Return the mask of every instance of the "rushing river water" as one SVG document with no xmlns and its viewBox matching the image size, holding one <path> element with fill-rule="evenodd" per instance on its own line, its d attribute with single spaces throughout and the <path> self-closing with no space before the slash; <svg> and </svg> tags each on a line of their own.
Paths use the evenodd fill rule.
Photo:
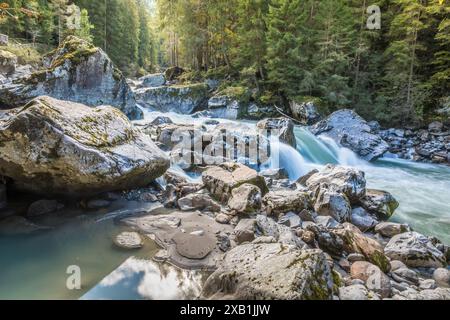
<svg viewBox="0 0 450 320">
<path fill-rule="evenodd" d="M 150 261 L 158 249 L 152 241 L 146 241 L 144 248 L 136 252 L 131 252 L 115 249 L 112 243 L 113 237 L 122 231 L 121 227 L 114 223 L 114 219 L 100 219 L 110 212 L 123 208 L 124 203 L 118 203 L 107 212 L 88 213 L 69 208 L 61 215 L 50 217 L 42 223 L 55 226 L 51 230 L 27 236 L 8 236 L 0 235 L 0 299 L 89 299 L 116 298 L 121 299 L 156 298 L 179 299 L 193 297 L 198 294 L 201 275 L 195 273 L 182 271 L 172 267 L 158 265 Z M 416 230 L 425 234 L 435 236 L 450 245 L 450 167 L 415 163 L 402 160 L 385 158 L 372 163 L 363 162 L 350 150 L 338 146 L 332 141 L 324 137 L 317 138 L 304 128 L 296 127 L 295 132 L 298 144 L 297 150 L 285 145 L 279 145 L 279 164 L 287 170 L 291 179 L 295 179 L 315 168 L 319 168 L 328 163 L 332 163 L 359 168 L 366 173 L 368 187 L 390 191 L 401 204 L 394 216 L 393 221 L 408 223 Z M 76 265 L 81 268 L 82 284 L 81 290 L 68 290 L 66 286 L 67 276 L 67 266 Z M 205 119 L 195 119 L 181 115 L 165 114 L 178 123 L 189 122 L 202 123 Z M 162 114 L 146 112 L 146 118 L 153 118 Z M 126 209 L 140 204 L 126 203 Z"/>
</svg>

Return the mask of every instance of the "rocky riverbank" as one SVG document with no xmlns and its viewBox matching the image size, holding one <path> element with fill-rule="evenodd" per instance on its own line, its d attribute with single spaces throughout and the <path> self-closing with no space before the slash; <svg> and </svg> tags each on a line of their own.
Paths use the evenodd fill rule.
<svg viewBox="0 0 450 320">
<path fill-rule="evenodd" d="M 204 285 L 199 299 L 334 299 L 338 300 L 423 299 L 450 299 L 450 247 L 439 240 L 413 231 L 409 225 L 389 222 L 400 204 L 388 191 L 368 189 L 365 173 L 357 169 L 333 165 L 314 170 L 292 182 L 283 168 L 273 167 L 262 171 L 261 165 L 271 158 L 258 151 L 258 159 L 252 158 L 245 146 L 259 145 L 259 151 L 273 148 L 273 140 L 263 133 L 271 129 L 279 140 L 295 148 L 294 122 L 287 118 L 267 118 L 255 124 L 224 123 L 206 118 L 199 124 L 177 123 L 166 116 L 149 122 L 128 120 L 140 118 L 134 99 L 165 111 L 176 111 L 200 116 L 219 115 L 232 119 L 265 114 L 264 107 L 253 108 L 242 100 L 243 93 L 236 89 L 216 92 L 214 83 L 181 86 L 173 83 L 173 75 L 181 70 L 148 76 L 130 84 L 115 69 L 108 57 L 99 49 L 71 38 L 45 59 L 45 69 L 3 84 L 0 93 L 7 106 L 20 106 L 0 112 L 0 233 L 4 235 L 46 232 L 50 229 L 36 218 L 58 213 L 66 205 L 74 205 L 81 209 L 106 212 L 102 219 L 112 219 L 128 230 L 115 236 L 114 244 L 123 249 L 140 250 L 144 237 L 153 240 L 162 248 L 153 258 L 160 263 L 170 263 L 180 268 L 212 271 Z M 375 160 L 393 149 L 391 135 L 349 110 L 341 110 L 318 122 L 319 116 L 311 104 L 293 105 L 293 114 L 311 127 L 313 133 L 327 136 L 336 143 L 353 151 L 365 160 Z M 427 142 L 438 140 L 448 153 L 446 127 L 433 123 Z M 22 209 L 11 207 L 7 197 L 18 193 L 33 194 L 31 202 L 24 196 Z M 111 210 L 113 201 L 146 203 L 134 210 Z M 95 71 L 94 82 L 78 75 Z M 178 142 L 187 137 L 189 149 Z M 429 159 L 437 158 L 434 150 Z M 185 133 L 174 140 L 174 134 Z M 224 131 L 232 134 L 225 138 Z M 97 106 L 106 103 L 114 106 Z"/>
</svg>

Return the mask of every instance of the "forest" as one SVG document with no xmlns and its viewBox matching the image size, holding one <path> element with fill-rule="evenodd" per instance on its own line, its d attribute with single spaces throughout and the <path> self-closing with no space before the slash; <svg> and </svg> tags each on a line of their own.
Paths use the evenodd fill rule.
<svg viewBox="0 0 450 320">
<path fill-rule="evenodd" d="M 3 0 L 0 5 L 1 11 L 0 32 L 18 40 L 54 47 L 67 35 L 71 33 L 94 42 L 96 46 L 102 47 L 128 77 L 137 77 L 172 66 L 180 66 L 189 71 L 183 77 L 183 81 L 192 82 L 207 78 L 220 78 L 224 87 L 239 88 L 239 92 L 250 96 L 254 100 L 267 105 L 285 105 L 290 101 L 313 101 L 327 112 L 343 108 L 353 108 L 366 119 L 376 119 L 385 125 L 398 126 L 416 125 L 436 119 L 435 111 L 448 103 L 450 88 L 450 5 L 446 0 L 177 0 Z M 81 8 L 80 27 L 74 31 L 61 28 L 61 17 L 67 17 L 67 9 L 73 2 Z M 379 8 L 380 25 L 376 28 L 370 27 L 373 14 L 368 8 Z"/>
</svg>

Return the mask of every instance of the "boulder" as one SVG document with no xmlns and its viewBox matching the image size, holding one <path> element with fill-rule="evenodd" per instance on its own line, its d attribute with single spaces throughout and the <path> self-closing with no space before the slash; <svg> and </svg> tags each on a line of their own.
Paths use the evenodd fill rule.
<svg viewBox="0 0 450 320">
<path fill-rule="evenodd" d="M 44 58 L 44 64 L 45 68 L 0 89 L 0 102 L 9 107 L 20 107 L 37 96 L 46 95 L 59 99 L 81 103 L 89 106 L 110 105 L 118 108 L 131 119 L 139 119 L 143 117 L 142 111 L 138 108 L 133 94 L 124 77 L 103 50 L 85 41 L 70 35 L 60 46 Z"/>
<path fill-rule="evenodd" d="M 358 202 L 366 193 L 366 181 L 364 172 L 356 169 L 337 166 L 329 164 L 321 171 L 310 176 L 306 181 L 306 186 L 316 194 L 320 191 L 319 190 L 325 187 L 334 191 L 345 194 L 351 203 L 352 204 Z"/>
<path fill-rule="evenodd" d="M 311 125 L 319 121 L 321 117 L 316 107 L 313 102 L 298 103 L 293 101 L 290 104 L 290 106 L 291 112 L 294 118 L 298 120 L 301 124 L 306 125 Z"/>
<path fill-rule="evenodd" d="M 388 192 L 379 190 L 371 189 L 367 189 L 364 197 L 360 198 L 360 205 L 370 213 L 374 214 L 382 220 L 387 220 L 392 216 L 399 205 L 398 201 Z"/>
<path fill-rule="evenodd" d="M 207 194 L 200 192 L 196 193 L 192 193 L 178 200 L 178 204 L 179 208 L 183 211 L 204 210 L 214 212 L 220 212 L 221 206 L 216 202 Z"/>
<path fill-rule="evenodd" d="M 389 277 L 382 272 L 379 267 L 372 264 L 368 262 L 363 261 L 359 261 L 352 264 L 350 272 L 353 279 L 359 279 L 365 282 L 368 289 L 373 291 L 380 295 L 382 299 L 390 296 L 391 292 L 391 285 Z"/>
<path fill-rule="evenodd" d="M 297 213 L 301 211 L 310 207 L 310 198 L 308 194 L 299 190 L 282 189 L 278 190 L 271 191 L 264 196 L 263 200 L 263 204 L 268 215 L 277 215 L 291 211 Z"/>
<path fill-rule="evenodd" d="M 125 249 L 137 249 L 142 248 L 144 244 L 142 239 L 140 235 L 136 232 L 123 232 L 116 236 L 114 240 L 114 244 L 120 248 Z"/>
<path fill-rule="evenodd" d="M 227 202 L 231 196 L 232 190 L 244 184 L 251 184 L 257 186 L 264 195 L 268 190 L 264 178 L 258 175 L 256 171 L 244 165 L 237 163 L 225 163 L 219 166 L 212 166 L 202 173 L 202 179 L 205 186 L 212 195 L 222 202 Z"/>
<path fill-rule="evenodd" d="M 433 275 L 433 279 L 435 280 L 437 286 L 440 287 L 446 288 L 450 288 L 450 270 L 442 268 L 438 268 L 434 271 Z"/>
<path fill-rule="evenodd" d="M 344 147 L 348 148 L 356 153 L 362 158 L 368 161 L 374 160 L 380 157 L 389 150 L 389 145 L 378 135 L 373 133 L 371 128 L 366 121 L 353 111 L 348 109 L 344 109 L 335 112 L 325 119 L 319 122 L 312 127 L 311 130 L 315 135 L 323 134 L 331 138 L 337 143 Z"/>
<path fill-rule="evenodd" d="M 0 175 L 11 178 L 15 183 L 11 186 L 17 189 L 47 195 L 92 196 L 92 194 L 116 190 L 131 189 L 146 185 L 163 174 L 169 166 L 169 161 L 166 155 L 154 145 L 151 140 L 132 125 L 125 115 L 115 108 L 107 106 L 92 108 L 76 103 L 58 100 L 44 96 L 35 99 L 22 108 L 11 111 L 6 118 L 0 119 Z"/>
<path fill-rule="evenodd" d="M 208 99 L 208 110 L 206 115 L 213 118 L 220 118 L 233 120 L 242 119 L 246 115 L 247 111 L 246 105 L 238 100 L 232 97 L 225 95 L 221 95 L 220 93 Z"/>
<path fill-rule="evenodd" d="M 246 300 L 265 299 L 288 300 L 328 300 L 332 299 L 333 280 L 331 271 L 324 254 L 319 250 L 301 250 L 275 243 L 271 244 L 252 244 L 238 246 L 227 253 L 217 269 L 207 280 L 203 288 L 202 297 L 210 299 L 229 299 Z"/>
<path fill-rule="evenodd" d="M 405 267 L 401 268 L 400 268 L 393 270 L 391 270 L 391 277 L 396 281 L 399 283 L 406 283 L 409 285 L 419 285 L 419 278 L 418 274 L 414 271 Z"/>
<path fill-rule="evenodd" d="M 351 223 L 359 228 L 363 232 L 373 228 L 374 227 L 378 224 L 378 221 L 371 216 L 364 208 L 360 207 L 357 207 L 352 209 L 351 218 Z"/>
<path fill-rule="evenodd" d="M 155 73 L 157 74 L 150 74 L 139 78 L 140 86 L 143 87 L 157 87 L 164 86 L 166 82 L 166 80 L 164 74 L 160 73 Z"/>
<path fill-rule="evenodd" d="M 386 255 L 393 260 L 398 260 L 410 267 L 421 267 L 436 268 L 445 267 L 447 264 L 444 254 L 435 247 L 430 239 L 423 235 L 416 232 L 409 232 L 400 234 L 393 237 L 386 246 L 384 250 Z"/>
<path fill-rule="evenodd" d="M 17 56 L 12 53 L 8 52 L 9 51 L 0 50 L 0 74 L 2 74 L 8 76 L 15 72 L 17 63 L 18 63 L 18 60 Z"/>
<path fill-rule="evenodd" d="M 266 119 L 259 122 L 256 125 L 259 131 L 262 131 L 262 134 L 267 136 L 267 133 L 270 133 L 270 136 L 278 137 L 280 141 L 289 145 L 296 149 L 296 138 L 294 132 L 294 124 L 291 119 L 285 118 L 273 118 L 269 119 Z"/>
<path fill-rule="evenodd" d="M 384 272 L 389 272 L 390 268 L 390 264 L 388 259 L 384 253 L 382 245 L 377 241 L 364 235 L 358 228 L 354 226 L 344 222 L 344 229 L 337 229 L 333 231 L 343 239 L 344 243 L 344 250 L 348 253 L 358 253 L 364 255 L 366 260 L 377 266 Z"/>
<path fill-rule="evenodd" d="M 331 216 L 337 221 L 341 223 L 345 222 L 350 221 L 352 210 L 349 202 L 347 198 L 344 194 L 331 190 L 321 189 L 318 195 L 314 205 L 314 209 L 318 214 L 320 216 Z"/>
<path fill-rule="evenodd" d="M 167 86 L 148 88 L 142 88 L 135 91 L 136 98 L 139 104 L 151 109 L 155 109 L 162 112 L 174 112 L 182 114 L 191 114 L 199 109 L 206 104 L 208 93 L 208 88 L 206 84 L 202 83 L 196 83 L 198 84 L 178 85 Z"/>
<path fill-rule="evenodd" d="M 166 69 L 166 70 L 164 73 L 165 79 L 167 79 L 167 81 L 173 81 L 184 73 L 186 71 L 182 68 L 177 66 L 173 66 Z"/>
<path fill-rule="evenodd" d="M 237 244 L 241 244 L 245 242 L 252 242 L 255 238 L 256 224 L 256 220 L 254 219 L 241 219 L 235 228 L 233 233 Z"/>
<path fill-rule="evenodd" d="M 375 231 L 385 237 L 391 238 L 396 235 L 410 231 L 409 229 L 410 229 L 408 225 L 389 222 L 383 222 L 375 226 Z"/>
<path fill-rule="evenodd" d="M 262 199 L 261 190 L 257 186 L 250 184 L 246 183 L 232 190 L 232 196 L 228 202 L 228 206 L 233 210 L 237 211 L 239 213 L 251 213 L 261 208 L 261 203 Z"/>
<path fill-rule="evenodd" d="M 55 200 L 49 200 L 43 199 L 32 203 L 29 207 L 27 211 L 27 216 L 30 217 L 34 217 L 43 215 L 55 212 L 60 210 L 65 207 L 64 206 L 64 205 Z"/>
</svg>

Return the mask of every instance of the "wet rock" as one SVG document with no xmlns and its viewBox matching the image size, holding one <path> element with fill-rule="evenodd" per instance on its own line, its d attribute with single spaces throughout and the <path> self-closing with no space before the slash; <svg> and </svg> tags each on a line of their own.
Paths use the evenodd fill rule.
<svg viewBox="0 0 450 320">
<path fill-rule="evenodd" d="M 196 212 L 182 212 L 176 211 L 166 215 L 155 215 L 151 214 L 144 216 L 128 218 L 121 221 L 126 225 L 134 228 L 143 234 L 155 240 L 155 242 L 168 252 L 168 262 L 169 262 L 181 268 L 210 270 L 214 269 L 218 261 L 222 258 L 223 252 L 219 246 L 221 242 L 218 236 L 225 234 L 230 234 L 234 231 L 230 225 L 217 223 L 214 219 L 206 215 Z"/>
<path fill-rule="evenodd" d="M 390 270 L 390 266 L 389 261 L 383 251 L 383 248 L 379 242 L 364 235 L 358 228 L 347 223 L 344 224 L 344 229 L 337 229 L 333 231 L 343 239 L 344 243 L 344 250 L 348 253 L 358 253 L 364 255 L 366 260 L 374 264 L 380 268 L 383 272 L 387 272 Z"/>
<path fill-rule="evenodd" d="M 138 108 L 133 94 L 125 78 L 102 49 L 98 48 L 83 40 L 69 35 L 59 47 L 44 58 L 45 69 L 40 70 L 9 85 L 0 90 L 0 102 L 9 107 L 21 107 L 35 97 L 46 95 L 59 99 L 81 103 L 90 106 L 110 105 L 118 108 L 131 119 L 139 119 L 143 117 L 142 111 Z"/>
<path fill-rule="evenodd" d="M 254 219 L 241 219 L 238 224 L 235 228 L 233 233 L 235 237 L 236 243 L 241 244 L 245 242 L 252 242 L 255 238 L 255 234 L 256 220 Z"/>
<path fill-rule="evenodd" d="M 351 219 L 351 223 L 358 227 L 363 232 L 373 228 L 374 227 L 378 224 L 378 221 L 371 216 L 363 207 L 352 208 Z"/>
<path fill-rule="evenodd" d="M 366 182 L 364 172 L 359 170 L 332 165 L 328 165 L 321 171 L 311 176 L 306 182 L 306 186 L 315 193 L 320 189 L 327 187 L 328 189 L 345 194 L 352 204 L 362 198 L 366 192 Z"/>
<path fill-rule="evenodd" d="M 148 88 L 140 88 L 135 91 L 136 99 L 138 103 L 144 106 L 164 112 L 174 112 L 182 114 L 191 114 L 206 104 L 208 93 L 208 88 L 206 84 L 202 83 L 197 84 L 181 85 L 164 86 Z"/>
<path fill-rule="evenodd" d="M 86 206 L 88 209 L 95 210 L 106 208 L 110 206 L 111 204 L 111 202 L 107 200 L 101 199 L 94 199 L 87 202 Z"/>
<path fill-rule="evenodd" d="M 269 119 L 265 119 L 257 123 L 258 130 L 262 131 L 265 136 L 268 131 L 272 137 L 278 137 L 280 141 L 293 147 L 296 148 L 296 140 L 294 132 L 294 124 L 291 119 L 285 118 L 273 118 Z"/>
<path fill-rule="evenodd" d="M 438 268 L 434 271 L 433 275 L 433 279 L 435 280 L 437 286 L 439 287 L 446 288 L 450 288 L 450 271 L 447 269 L 442 268 Z"/>
<path fill-rule="evenodd" d="M 262 199 L 261 190 L 257 186 L 250 184 L 246 183 L 232 190 L 232 196 L 228 202 L 228 206 L 233 210 L 237 211 L 239 213 L 251 213 L 261 208 L 261 203 Z"/>
<path fill-rule="evenodd" d="M 333 281 L 330 268 L 323 254 L 317 250 L 300 250 L 278 244 L 244 244 L 233 249 L 227 253 L 216 271 L 206 281 L 202 294 L 203 298 L 216 299 L 268 299 L 291 300 L 332 300 L 332 293 Z"/>
<path fill-rule="evenodd" d="M 256 171 L 244 165 L 237 163 L 225 163 L 220 166 L 211 167 L 202 173 L 202 179 L 205 186 L 213 196 L 222 202 L 227 202 L 231 195 L 232 190 L 244 184 L 251 184 L 257 186 L 264 195 L 268 191 L 264 178 L 258 175 Z"/>
<path fill-rule="evenodd" d="M 35 202 L 32 203 L 29 207 L 27 211 L 27 216 L 30 217 L 34 217 L 43 215 L 55 212 L 60 210 L 64 208 L 64 205 L 55 200 L 47 200 L 43 199 L 45 200 L 39 200 Z"/>
<path fill-rule="evenodd" d="M 139 78 L 140 86 L 143 87 L 159 87 L 165 85 L 166 81 L 164 74 L 160 73 L 155 73 L 157 74 L 150 74 Z"/>
<path fill-rule="evenodd" d="M 402 233 L 408 232 L 410 230 L 409 226 L 402 224 L 387 222 L 382 222 L 375 227 L 375 231 L 385 237 L 392 238 L 392 237 Z"/>
<path fill-rule="evenodd" d="M 361 200 L 361 206 L 365 209 L 370 213 L 376 214 L 380 219 L 385 220 L 389 219 L 393 215 L 399 204 L 395 198 L 388 192 L 379 190 L 371 189 L 367 189 L 365 196 Z"/>
<path fill-rule="evenodd" d="M 384 274 L 380 269 L 380 268 L 368 262 L 363 261 L 359 261 L 352 264 L 351 269 L 351 274 L 352 278 L 357 279 L 364 281 L 368 289 L 373 291 L 380 295 L 382 298 L 386 298 L 390 296 L 391 292 L 391 285 L 389 277 Z"/>
<path fill-rule="evenodd" d="M 44 226 L 38 225 L 25 218 L 21 216 L 13 215 L 0 220 L 0 235 L 23 235 L 30 234 L 35 232 L 42 231 L 50 229 L 50 228 Z"/>
<path fill-rule="evenodd" d="M 271 191 L 264 196 L 263 201 L 264 206 L 267 214 L 272 215 L 276 215 L 289 212 L 299 212 L 310 207 L 310 199 L 308 194 L 300 190 L 281 189 L 283 190 L 279 190 Z"/>
<path fill-rule="evenodd" d="M 143 241 L 141 237 L 138 233 L 134 232 L 123 232 L 116 236 L 114 240 L 115 245 L 121 248 L 126 249 L 135 249 L 142 248 L 143 246 Z"/>
<path fill-rule="evenodd" d="M 290 106 L 291 112 L 294 118 L 298 120 L 301 124 L 307 125 L 311 125 L 315 123 L 321 119 L 320 115 L 316 107 L 313 102 L 298 103 L 293 101 L 290 104 Z"/>
<path fill-rule="evenodd" d="M 96 193 L 134 188 L 144 186 L 163 174 L 169 166 L 169 160 L 165 154 L 155 146 L 151 140 L 132 125 L 126 117 L 117 109 L 105 106 L 97 108 L 90 108 L 81 104 L 58 100 L 44 96 L 34 100 L 22 108 L 11 111 L 6 118 L 0 120 L 0 174 L 14 180 L 14 188 L 45 195 L 91 196 Z"/>
<path fill-rule="evenodd" d="M 302 221 L 298 215 L 292 212 L 288 212 L 279 218 L 278 223 L 286 226 L 293 229 L 298 228 L 302 226 Z"/>
<path fill-rule="evenodd" d="M 394 280 L 400 283 L 406 283 L 410 285 L 418 285 L 419 283 L 419 278 L 418 274 L 414 271 L 405 267 L 404 268 L 400 268 L 391 271 L 391 275 Z"/>
<path fill-rule="evenodd" d="M 416 232 L 408 232 L 394 236 L 387 245 L 384 250 L 386 255 L 393 260 L 398 260 L 410 267 L 422 267 L 437 268 L 446 266 L 445 258 L 442 252 L 437 249 L 427 237 Z"/>
<path fill-rule="evenodd" d="M 378 135 L 372 132 L 371 128 L 364 119 L 363 119 L 352 110 L 344 109 L 335 112 L 325 119 L 314 125 L 311 129 L 315 135 L 324 134 L 333 139 L 337 143 L 352 150 L 365 160 L 371 161 L 380 157 L 389 150 L 389 145 Z"/>
<path fill-rule="evenodd" d="M 229 87 L 217 93 L 212 97 L 208 101 L 208 105 L 207 116 L 214 118 L 219 118 L 235 120 L 244 118 L 247 113 L 248 105 L 246 96 L 248 96 L 248 91 L 240 87 Z"/>
<path fill-rule="evenodd" d="M 178 200 L 178 204 L 179 208 L 183 211 L 202 210 L 213 212 L 220 212 L 221 206 L 216 202 L 207 194 L 200 192 L 198 193 L 193 193 L 186 196 Z"/>
<path fill-rule="evenodd" d="M 340 223 L 350 221 L 351 215 L 351 207 L 349 202 L 347 198 L 344 194 L 334 191 L 325 189 L 321 189 L 319 193 L 315 202 L 314 207 L 319 216 L 330 216 Z"/>
</svg>

